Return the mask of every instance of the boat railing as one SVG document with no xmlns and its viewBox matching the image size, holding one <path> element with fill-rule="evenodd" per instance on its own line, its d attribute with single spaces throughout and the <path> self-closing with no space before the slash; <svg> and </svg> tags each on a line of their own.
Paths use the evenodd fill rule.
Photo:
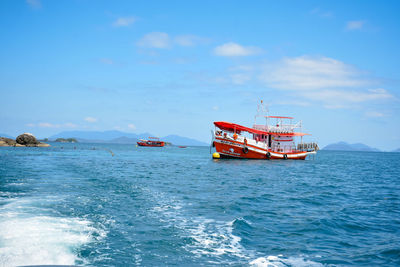
<svg viewBox="0 0 400 267">
<path fill-rule="evenodd" d="M 297 144 L 297 149 L 301 151 L 315 151 L 319 150 L 318 144 L 314 142 L 309 142 L 311 143 L 301 143 Z"/>
<path fill-rule="evenodd" d="M 293 133 L 295 128 L 298 128 L 294 125 L 281 125 L 277 126 L 265 125 L 253 125 L 253 129 L 269 132 L 278 133 Z"/>
<path fill-rule="evenodd" d="M 239 142 L 240 143 L 244 143 L 245 138 L 247 143 L 248 144 L 265 148 L 266 147 L 266 143 L 264 139 L 264 141 L 258 140 L 256 140 L 250 137 L 245 137 L 245 136 L 233 133 L 231 133 L 223 131 L 215 131 L 215 133 L 214 133 L 216 137 L 222 137 L 222 138 L 230 140 Z"/>
</svg>

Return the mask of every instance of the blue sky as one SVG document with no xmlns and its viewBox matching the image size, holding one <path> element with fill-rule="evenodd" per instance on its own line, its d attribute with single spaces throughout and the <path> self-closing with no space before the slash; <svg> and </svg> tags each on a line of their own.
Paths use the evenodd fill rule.
<svg viewBox="0 0 400 267">
<path fill-rule="evenodd" d="M 270 115 L 287 115 L 303 121 L 303 130 L 312 133 L 311 140 L 318 141 L 323 146 L 337 141 L 360 142 L 385 150 L 400 148 L 399 70 L 400 66 L 400 3 L 395 1 L 142 1 L 2 1 L 0 12 L 1 46 L 0 53 L 0 132 L 15 136 L 23 132 L 31 132 L 39 137 L 46 137 L 65 130 L 118 130 L 137 133 L 148 132 L 161 136 L 176 134 L 208 142 L 213 121 L 223 120 L 251 126 L 258 102 L 262 99 L 268 104 Z"/>
</svg>

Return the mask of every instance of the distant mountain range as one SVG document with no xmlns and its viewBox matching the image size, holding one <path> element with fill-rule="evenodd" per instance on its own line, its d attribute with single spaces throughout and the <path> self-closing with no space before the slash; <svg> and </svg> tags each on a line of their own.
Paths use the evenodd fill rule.
<svg viewBox="0 0 400 267">
<path fill-rule="evenodd" d="M 123 132 L 114 130 L 112 131 L 103 131 L 105 132 L 97 131 L 65 131 L 49 137 L 49 140 L 54 140 L 58 138 L 74 138 L 78 140 L 78 142 L 89 143 L 108 143 L 131 144 L 135 144 L 140 139 L 146 139 L 154 135 L 148 133 L 136 134 Z M 174 145 L 197 146 L 208 146 L 209 144 L 193 139 L 176 135 L 168 135 L 160 138 L 160 140 L 172 143 Z"/>
<path fill-rule="evenodd" d="M 14 139 L 16 138 L 9 135 L 1 133 L 0 132 L 0 137 L 4 137 Z"/>
<path fill-rule="evenodd" d="M 342 141 L 343 142 L 340 142 L 328 145 L 323 148 L 323 150 L 330 150 L 349 151 L 371 151 L 378 152 L 381 150 L 374 148 L 373 148 L 361 143 L 350 144 Z"/>
<path fill-rule="evenodd" d="M 207 146 L 211 145 L 197 140 L 185 137 L 183 137 L 176 135 L 169 135 L 161 138 L 160 139 L 164 141 L 169 142 L 175 145 L 192 146 Z"/>
<path fill-rule="evenodd" d="M 144 138 L 151 136 L 151 135 L 152 134 L 148 133 L 139 134 L 129 133 L 113 130 L 109 130 L 111 131 L 102 131 L 104 132 L 98 131 L 64 131 L 55 135 L 49 137 L 49 139 L 63 138 L 67 138 L 71 137 L 72 138 L 83 139 L 91 141 L 95 141 L 97 140 L 104 141 L 108 141 L 122 137 L 133 138 L 139 139 Z"/>
</svg>

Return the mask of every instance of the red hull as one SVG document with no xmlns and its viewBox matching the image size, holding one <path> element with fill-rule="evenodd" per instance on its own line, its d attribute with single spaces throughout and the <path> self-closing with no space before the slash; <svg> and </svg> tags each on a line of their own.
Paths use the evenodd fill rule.
<svg viewBox="0 0 400 267">
<path fill-rule="evenodd" d="M 141 146 L 152 147 L 161 147 L 165 146 L 165 142 L 161 141 L 159 142 L 137 142 L 137 145 Z"/>
<path fill-rule="evenodd" d="M 259 147 L 248 145 L 246 146 L 242 143 L 236 141 L 230 140 L 225 140 L 222 138 L 217 138 L 214 142 L 215 147 L 217 152 L 223 157 L 228 158 L 251 159 L 262 159 L 266 160 L 271 159 L 290 159 L 303 160 L 307 157 L 308 153 L 306 152 L 284 153 L 273 152 Z"/>
</svg>

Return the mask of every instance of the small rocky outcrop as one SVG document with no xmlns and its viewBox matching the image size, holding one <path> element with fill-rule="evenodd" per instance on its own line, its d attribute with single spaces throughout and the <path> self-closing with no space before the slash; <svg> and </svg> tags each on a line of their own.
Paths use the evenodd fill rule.
<svg viewBox="0 0 400 267">
<path fill-rule="evenodd" d="M 21 145 L 30 146 L 35 146 L 40 143 L 39 142 L 32 134 L 28 133 L 25 133 L 20 135 L 16 138 L 16 142 Z"/>
<path fill-rule="evenodd" d="M 11 138 L 0 137 L 0 146 L 6 146 L 25 147 L 46 147 L 51 146 L 48 144 L 39 142 L 32 134 L 28 133 L 25 133 L 20 135 L 15 139 L 17 140 L 9 139 Z"/>
<path fill-rule="evenodd" d="M 14 146 L 16 145 L 16 141 L 10 138 L 2 137 L 0 137 L 0 146 Z"/>
</svg>

